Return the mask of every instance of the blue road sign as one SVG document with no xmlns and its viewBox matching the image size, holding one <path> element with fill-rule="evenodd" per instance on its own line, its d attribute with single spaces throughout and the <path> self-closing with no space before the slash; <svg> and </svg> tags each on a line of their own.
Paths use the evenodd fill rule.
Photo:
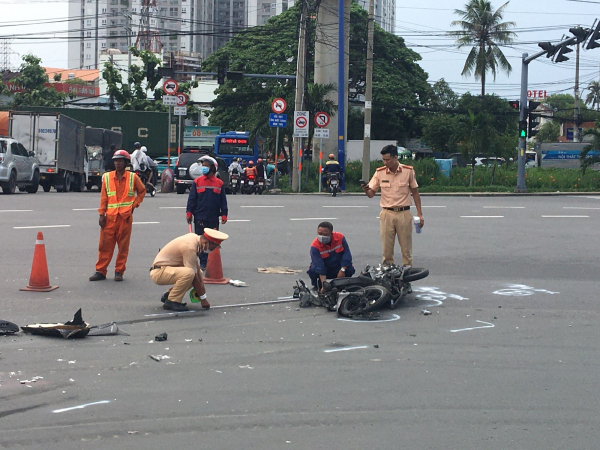
<svg viewBox="0 0 600 450">
<path fill-rule="evenodd" d="M 269 126 L 272 127 L 286 127 L 287 123 L 287 114 L 280 114 L 270 113 L 269 116 Z"/>
</svg>

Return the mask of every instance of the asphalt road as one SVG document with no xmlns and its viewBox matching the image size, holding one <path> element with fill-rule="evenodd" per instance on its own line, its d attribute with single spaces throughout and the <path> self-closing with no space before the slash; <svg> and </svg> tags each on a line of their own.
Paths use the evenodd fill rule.
<svg viewBox="0 0 600 450">
<path fill-rule="evenodd" d="M 172 194 L 148 197 L 136 212 L 125 282 L 89 282 L 97 255 L 99 193 L 43 193 L 0 196 L 0 318 L 20 324 L 69 320 L 79 307 L 85 320 L 95 325 L 116 320 L 129 336 L 92 337 L 71 341 L 18 334 L 0 338 L 0 448 L 79 449 L 199 448 L 208 449 L 353 449 L 378 448 L 453 449 L 596 449 L 600 419 L 597 352 L 599 308 L 597 290 L 599 245 L 597 238 L 600 196 L 516 197 L 423 197 L 425 224 L 422 234 L 413 235 L 415 266 L 428 267 L 432 275 L 415 285 L 402 307 L 373 322 L 344 321 L 322 309 L 298 309 L 297 302 L 251 305 L 290 296 L 295 279 L 306 276 L 309 246 L 320 220 L 329 219 L 348 239 L 357 268 L 379 262 L 378 199 L 352 196 L 229 196 L 230 222 L 220 228 L 231 235 L 222 250 L 225 276 L 247 282 L 249 287 L 208 286 L 212 310 L 177 317 L 166 315 L 159 300 L 163 290 L 150 281 L 147 271 L 160 246 L 188 230 L 183 211 L 187 196 Z M 43 230 L 51 281 L 60 288 L 50 293 L 19 292 L 28 281 L 36 234 Z M 298 275 L 259 275 L 257 267 L 284 266 L 303 271 Z M 168 342 L 154 342 L 154 335 L 168 332 Z M 149 354 L 169 356 L 157 363 Z"/>
</svg>

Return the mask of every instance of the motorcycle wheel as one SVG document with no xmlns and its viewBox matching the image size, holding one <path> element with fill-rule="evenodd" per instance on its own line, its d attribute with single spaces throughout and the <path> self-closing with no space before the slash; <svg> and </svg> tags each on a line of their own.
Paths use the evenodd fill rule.
<svg viewBox="0 0 600 450">
<path fill-rule="evenodd" d="M 358 314 L 371 312 L 382 308 L 390 301 L 390 293 L 384 286 L 368 286 L 349 295 L 341 302 L 338 310 L 338 314 L 343 317 L 351 318 L 353 316 Z"/>
<path fill-rule="evenodd" d="M 428 269 L 420 268 L 411 268 L 404 276 L 402 280 L 402 281 L 406 282 L 410 282 L 419 280 L 425 278 L 429 275 L 429 271 Z"/>
</svg>

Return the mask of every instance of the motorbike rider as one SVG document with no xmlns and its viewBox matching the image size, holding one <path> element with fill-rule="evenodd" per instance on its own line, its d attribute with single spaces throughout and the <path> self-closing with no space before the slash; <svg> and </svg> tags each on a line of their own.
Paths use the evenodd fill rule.
<svg viewBox="0 0 600 450">
<path fill-rule="evenodd" d="M 334 154 L 329 154 L 328 160 L 323 168 L 322 182 L 323 186 L 327 186 L 327 180 L 328 174 L 333 173 L 339 173 L 341 178 L 341 168 L 339 162 L 335 158 Z"/>
<path fill-rule="evenodd" d="M 254 177 L 257 177 L 258 176 L 256 167 L 254 167 L 254 161 L 250 160 L 249 162 L 248 160 L 248 166 L 244 171 L 244 172 L 246 179 L 247 179 L 249 175 L 254 175 Z"/>
<path fill-rule="evenodd" d="M 257 177 L 265 179 L 266 177 L 266 172 L 264 164 L 262 158 L 258 158 L 257 161 L 256 167 L 255 168 L 257 172 Z"/>
<path fill-rule="evenodd" d="M 202 165 L 202 175 L 195 179 L 188 198 L 186 213 L 187 222 L 190 223 L 194 220 L 196 234 L 203 235 L 206 228 L 219 229 L 219 218 L 224 225 L 227 221 L 228 209 L 226 195 L 222 180 L 216 176 L 218 165 L 217 161 L 212 157 L 205 155 L 200 158 L 198 162 Z M 208 258 L 208 253 L 201 253 L 199 257 L 200 261 L 200 267 L 205 269 Z"/>
<path fill-rule="evenodd" d="M 131 162 L 132 170 L 135 172 L 140 170 L 140 165 L 145 163 L 145 153 L 141 150 L 141 146 L 140 142 L 134 142 L 134 150 L 131 154 Z"/>
<path fill-rule="evenodd" d="M 335 278 L 351 277 L 355 272 L 352 262 L 352 255 L 345 237 L 342 233 L 337 232 L 333 232 L 333 225 L 327 221 L 319 223 L 317 230 L 317 238 L 313 240 L 310 250 L 311 262 L 307 272 L 315 289 L 322 289 L 324 280 Z"/>
<path fill-rule="evenodd" d="M 244 171 L 243 170 L 241 163 L 241 158 L 234 158 L 231 164 L 229 165 L 228 170 L 230 175 L 234 174 L 234 173 L 242 175 L 240 174 Z"/>
</svg>

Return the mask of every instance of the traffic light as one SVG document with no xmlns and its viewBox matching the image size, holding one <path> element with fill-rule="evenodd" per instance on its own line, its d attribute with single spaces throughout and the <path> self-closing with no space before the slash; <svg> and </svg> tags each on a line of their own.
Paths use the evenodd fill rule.
<svg viewBox="0 0 600 450">
<path fill-rule="evenodd" d="M 566 45 L 562 45 L 559 49 L 554 59 L 555 64 L 556 63 L 563 62 L 569 60 L 569 58 L 565 56 L 564 55 L 573 51 L 573 50 Z"/>
<path fill-rule="evenodd" d="M 585 48 L 588 50 L 600 47 L 600 43 L 596 42 L 600 37 L 600 21 L 598 21 L 598 22 L 592 33 L 590 38 Z"/>
<path fill-rule="evenodd" d="M 514 100 L 516 101 L 510 101 L 508 102 L 510 107 L 518 111 L 520 110 L 520 101 L 518 100 Z"/>
<path fill-rule="evenodd" d="M 226 72 L 226 68 L 225 65 L 220 63 L 218 67 L 217 78 L 218 84 L 221 85 L 225 83 Z"/>
<path fill-rule="evenodd" d="M 157 65 L 157 62 L 153 61 L 149 61 L 147 64 L 147 73 L 146 77 L 148 82 L 150 83 L 154 80 L 155 76 L 155 69 Z"/>
<path fill-rule="evenodd" d="M 588 28 L 584 28 L 577 26 L 579 27 L 574 27 L 569 29 L 569 32 L 573 34 L 576 38 L 576 43 L 580 43 L 585 41 L 587 38 L 591 30 Z"/>
<path fill-rule="evenodd" d="M 544 42 L 537 45 L 545 51 L 546 51 L 546 56 L 547 58 L 551 58 L 556 53 L 559 48 L 558 46 L 553 45 L 549 42 Z"/>
<path fill-rule="evenodd" d="M 525 139 L 527 138 L 527 121 L 519 121 L 519 137 Z"/>
<path fill-rule="evenodd" d="M 527 135 L 531 138 L 535 136 L 539 131 L 534 129 L 539 125 L 540 121 L 539 115 L 534 113 L 534 112 L 542 102 L 529 101 L 528 108 L 528 131 Z"/>
</svg>

